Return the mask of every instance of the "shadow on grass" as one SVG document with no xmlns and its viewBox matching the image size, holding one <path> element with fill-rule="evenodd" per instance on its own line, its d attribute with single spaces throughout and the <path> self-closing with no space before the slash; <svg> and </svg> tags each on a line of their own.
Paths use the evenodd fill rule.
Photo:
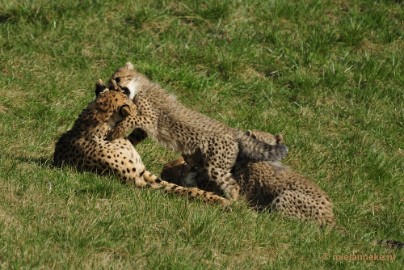
<svg viewBox="0 0 404 270">
<path fill-rule="evenodd" d="M 7 158 L 16 160 L 22 163 L 24 163 L 33 164 L 38 166 L 52 169 L 59 168 L 61 167 L 59 167 L 54 165 L 53 162 L 52 158 L 48 158 L 42 157 L 39 158 L 26 156 L 16 156 L 8 154 L 6 154 L 5 157 Z"/>
<path fill-rule="evenodd" d="M 4 13 L 0 14 L 0 23 L 5 23 L 10 20 L 11 20 L 12 16 L 8 15 L 10 14 L 5 14 Z"/>
<path fill-rule="evenodd" d="M 20 163 L 24 163 L 34 165 L 42 168 L 54 170 L 61 170 L 64 168 L 70 168 L 79 173 L 93 173 L 97 175 L 104 176 L 111 175 L 108 173 L 99 173 L 91 171 L 85 170 L 80 169 L 73 166 L 65 165 L 67 166 L 59 166 L 54 164 L 52 158 L 42 157 L 16 156 L 8 154 L 4 157 L 6 158 L 15 160 Z M 113 188 L 104 181 L 90 181 L 84 180 L 83 185 L 74 189 L 74 194 L 77 196 L 86 196 L 90 195 L 99 198 L 111 198 L 114 192 Z M 115 177 L 118 182 L 119 179 Z"/>
</svg>

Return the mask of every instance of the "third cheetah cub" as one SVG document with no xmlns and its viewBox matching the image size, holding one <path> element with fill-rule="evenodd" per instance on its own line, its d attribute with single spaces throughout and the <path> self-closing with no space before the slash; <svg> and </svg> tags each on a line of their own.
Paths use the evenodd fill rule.
<svg viewBox="0 0 404 270">
<path fill-rule="evenodd" d="M 111 86 L 128 94 L 132 98 L 138 109 L 136 116 L 129 117 L 116 126 L 111 138 L 118 138 L 123 137 L 128 129 L 135 128 L 142 128 L 151 138 L 165 146 L 190 157 L 195 156 L 203 159 L 204 168 L 209 178 L 214 181 L 223 192 L 226 198 L 233 200 L 238 198 L 240 189 L 239 185 L 232 175 L 231 170 L 238 158 L 257 161 L 263 160 L 274 161 L 282 159 L 287 153 L 287 148 L 284 144 L 270 145 L 247 136 L 241 131 L 231 128 L 226 125 L 188 108 L 183 105 L 161 87 L 147 79 L 144 75 L 136 71 L 130 62 L 118 70 L 111 76 Z"/>
<path fill-rule="evenodd" d="M 241 186 L 240 194 L 247 200 L 251 206 L 260 209 L 269 209 L 279 212 L 284 215 L 302 220 L 313 220 L 320 226 L 336 224 L 333 212 L 333 204 L 327 195 L 318 185 L 279 163 L 267 162 L 261 161 L 255 162 L 239 159 L 235 165 L 232 172 L 234 177 Z M 166 164 L 161 174 L 163 179 L 180 184 L 186 184 L 210 191 L 218 192 L 216 186 L 212 183 L 206 184 L 207 175 L 198 169 L 199 161 L 195 162 L 191 161 L 185 162 L 182 156 L 177 159 Z M 271 144 L 276 144 L 283 140 L 281 135 L 272 136 L 272 134 L 259 131 L 247 131 L 246 134 Z"/>
</svg>

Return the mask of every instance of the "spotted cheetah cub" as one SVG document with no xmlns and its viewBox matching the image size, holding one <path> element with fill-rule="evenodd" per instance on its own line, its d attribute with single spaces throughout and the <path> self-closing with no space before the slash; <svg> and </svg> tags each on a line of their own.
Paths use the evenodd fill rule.
<svg viewBox="0 0 404 270">
<path fill-rule="evenodd" d="M 332 203 L 326 193 L 318 186 L 313 182 L 306 179 L 301 175 L 278 163 L 266 162 L 262 161 L 256 162 L 240 159 L 234 167 L 232 172 L 235 179 L 239 182 L 241 189 L 241 193 L 251 206 L 261 209 L 267 209 L 277 211 L 287 216 L 296 218 L 302 220 L 312 220 L 321 226 L 335 224 Z M 185 182 L 189 184 L 195 183 L 199 188 L 217 192 L 217 187 L 211 183 L 210 185 L 206 185 L 207 174 L 197 168 L 200 164 L 194 162 L 186 163 L 183 157 L 170 162 L 164 166 L 161 176 L 168 181 L 173 181 L 180 184 Z M 271 134 L 259 131 L 247 131 L 246 134 L 271 144 L 276 144 L 283 139 L 281 135 L 274 136 Z"/>
<path fill-rule="evenodd" d="M 200 198 L 206 202 L 219 203 L 223 206 L 229 205 L 229 201 L 224 198 L 197 188 L 186 188 L 164 181 L 147 171 L 139 155 L 131 143 L 127 140 L 123 138 L 119 138 L 112 141 L 107 140 L 108 135 L 113 127 L 128 116 L 136 112 L 136 108 L 133 102 L 122 92 L 107 89 L 100 80 L 96 86 L 96 99 L 88 105 L 75 122 L 73 128 L 62 135 L 56 143 L 54 155 L 54 164 L 59 166 L 64 164 L 74 166 L 80 169 L 101 172 L 99 173 L 109 172 L 114 173 L 119 176 L 124 183 L 132 183 L 138 187 L 164 188 L 165 192 L 187 196 L 193 198 Z"/>
<path fill-rule="evenodd" d="M 275 161 L 283 158 L 287 152 L 286 146 L 282 144 L 270 145 L 247 136 L 241 131 L 231 128 L 226 125 L 188 108 L 181 104 L 176 98 L 135 70 L 130 62 L 118 70 L 111 76 L 110 86 L 127 93 L 137 106 L 137 116 L 128 117 L 117 125 L 112 134 L 112 138 L 120 138 L 124 136 L 128 129 L 141 128 L 153 139 L 166 147 L 190 157 L 196 156 L 203 159 L 204 168 L 209 179 L 215 182 L 227 199 L 236 200 L 239 195 L 240 186 L 231 174 L 231 170 L 238 158 L 256 161 L 263 160 Z"/>
</svg>

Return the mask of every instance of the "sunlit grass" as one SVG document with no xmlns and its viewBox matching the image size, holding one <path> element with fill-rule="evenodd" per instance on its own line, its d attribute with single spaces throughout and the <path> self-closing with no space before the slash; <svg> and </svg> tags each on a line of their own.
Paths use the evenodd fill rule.
<svg viewBox="0 0 404 270">
<path fill-rule="evenodd" d="M 394 239 L 403 241 L 404 115 L 403 32 L 402 28 L 403 6 L 399 1 L 203 1 L 86 1 L 0 1 L 0 147 L 2 151 L 0 158 L 0 264 L 2 268 L 105 268 L 189 269 L 358 268 L 372 267 L 397 269 L 402 263 L 402 252 L 387 249 L 372 244 L 377 239 Z M 185 104 L 220 121 L 241 129 L 256 129 L 283 134 L 291 151 L 285 163 L 318 183 L 334 201 L 338 227 L 334 230 L 320 230 L 314 225 L 286 219 L 274 214 L 256 213 L 242 204 L 229 213 L 214 207 L 153 191 L 128 188 L 111 177 L 78 172 L 69 168 L 57 169 L 50 166 L 54 143 L 71 125 L 80 112 L 94 96 L 93 85 L 98 78 L 107 79 L 116 68 L 127 61 L 133 62 L 138 69 L 173 93 Z M 177 156 L 148 140 L 137 147 L 149 169 L 158 174 L 163 164 Z M 387 254 L 396 256 L 394 261 L 338 261 L 332 255 Z"/>
</svg>

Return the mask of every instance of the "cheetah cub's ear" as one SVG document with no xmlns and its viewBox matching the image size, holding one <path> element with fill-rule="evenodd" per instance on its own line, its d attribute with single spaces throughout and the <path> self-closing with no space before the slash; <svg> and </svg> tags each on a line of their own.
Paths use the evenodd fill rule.
<svg viewBox="0 0 404 270">
<path fill-rule="evenodd" d="M 271 145 L 283 144 L 284 142 L 283 135 L 281 134 L 273 135 L 273 134 L 257 130 L 247 130 L 245 133 L 245 135 L 264 142 Z"/>
<path fill-rule="evenodd" d="M 111 79 L 110 83 L 111 82 L 110 88 L 111 87 L 113 90 L 118 91 L 119 90 L 119 86 L 117 84 L 116 80 Z"/>
<path fill-rule="evenodd" d="M 105 90 L 107 89 L 107 88 L 104 83 L 100 78 L 96 83 L 95 88 L 95 92 L 96 96 L 97 96 Z"/>
<path fill-rule="evenodd" d="M 127 62 L 125 65 L 125 68 L 129 70 L 134 70 L 134 66 L 131 62 Z"/>
<path fill-rule="evenodd" d="M 255 139 L 256 139 L 256 137 L 251 130 L 247 130 L 245 133 L 246 135 L 251 137 Z"/>
<path fill-rule="evenodd" d="M 275 135 L 275 137 L 277 144 L 281 144 L 284 143 L 283 135 L 282 134 L 279 134 Z"/>
<path fill-rule="evenodd" d="M 119 110 L 121 115 L 124 117 L 128 116 L 132 114 L 131 109 L 129 105 L 124 105 L 122 106 L 121 106 Z"/>
</svg>

